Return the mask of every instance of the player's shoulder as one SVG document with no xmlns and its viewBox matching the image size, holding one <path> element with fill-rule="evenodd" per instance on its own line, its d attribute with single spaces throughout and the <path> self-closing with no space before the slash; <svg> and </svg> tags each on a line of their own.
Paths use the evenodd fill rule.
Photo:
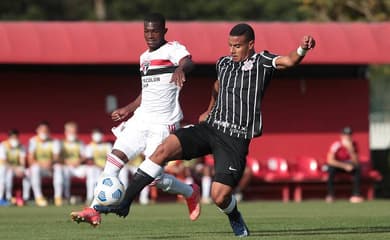
<svg viewBox="0 0 390 240">
<path fill-rule="evenodd" d="M 30 144 L 33 143 L 37 143 L 38 141 L 38 137 L 37 136 L 33 136 L 31 137 L 30 137 L 28 141 Z"/>
<path fill-rule="evenodd" d="M 279 55 L 272 53 L 267 50 L 264 50 L 260 52 L 259 51 L 258 56 L 266 59 L 271 60 Z"/>
<path fill-rule="evenodd" d="M 163 47 L 163 48 L 168 49 L 186 49 L 186 46 L 178 41 L 174 40 L 172 41 L 168 41 Z"/>
<path fill-rule="evenodd" d="M 181 45 L 179 46 L 184 46 L 184 45 L 180 43 L 180 42 L 176 40 L 171 40 L 173 41 L 169 41 L 165 44 L 168 46 L 176 46 Z"/>
<path fill-rule="evenodd" d="M 335 141 L 331 144 L 330 149 L 333 153 L 334 152 L 338 150 L 338 149 L 342 147 L 342 145 L 341 141 L 337 140 L 338 141 Z"/>
<path fill-rule="evenodd" d="M 232 61 L 232 57 L 230 56 L 224 56 L 220 57 L 217 61 L 217 65 L 222 64 L 220 63 L 225 63 L 231 61 Z"/>
</svg>

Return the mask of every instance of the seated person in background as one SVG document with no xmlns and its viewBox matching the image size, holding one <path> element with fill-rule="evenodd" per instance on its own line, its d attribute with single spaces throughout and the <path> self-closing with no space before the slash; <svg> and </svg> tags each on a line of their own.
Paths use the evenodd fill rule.
<svg viewBox="0 0 390 240">
<path fill-rule="evenodd" d="M 340 139 L 332 144 L 329 151 L 327 155 L 327 161 L 329 177 L 328 180 L 328 194 L 326 198 L 326 202 L 334 202 L 334 179 L 337 172 L 343 172 L 350 173 L 353 177 L 353 188 L 352 195 L 349 201 L 353 203 L 358 203 L 363 201 L 363 199 L 360 195 L 360 169 L 358 155 L 358 149 L 357 144 L 352 138 L 352 129 L 349 127 L 344 127 L 341 132 Z"/>
<path fill-rule="evenodd" d="M 9 205 L 10 202 L 18 206 L 23 206 L 24 202 L 21 196 L 22 191 L 18 191 L 16 198 L 12 198 L 13 181 L 13 177 L 16 176 L 20 177 L 24 176 L 24 172 L 26 152 L 25 147 L 20 143 L 19 138 L 19 131 L 15 129 L 10 130 L 8 135 L 8 139 L 4 140 L 0 145 L 0 206 Z"/>
<path fill-rule="evenodd" d="M 49 123 L 42 121 L 44 122 L 39 123 L 36 129 L 36 136 L 32 137 L 29 142 L 28 153 L 28 159 L 30 178 L 36 205 L 42 207 L 47 206 L 47 202 L 42 193 L 42 176 L 53 176 L 54 197 L 55 205 L 58 206 L 62 205 L 63 178 L 62 173 L 62 165 L 60 161 L 60 145 L 59 141 L 50 137 Z"/>
<path fill-rule="evenodd" d="M 86 184 L 91 184 L 91 186 L 87 188 L 86 204 L 89 205 L 91 204 L 94 196 L 94 187 L 96 182 L 100 176 L 103 171 L 106 162 L 107 154 L 111 152 L 112 148 L 112 144 L 109 142 L 104 140 L 104 135 L 102 130 L 98 128 L 94 128 L 91 133 L 91 141 L 87 145 L 85 151 L 85 157 L 87 161 L 88 166 L 87 175 L 87 179 L 88 183 Z M 128 179 L 129 177 L 127 168 L 123 168 L 119 174 L 119 178 L 126 188 L 128 184 Z"/>
<path fill-rule="evenodd" d="M 85 146 L 83 142 L 78 138 L 78 127 L 77 123 L 71 121 L 65 123 L 64 128 L 64 137 L 66 138 L 61 141 L 61 157 L 64 162 L 63 170 L 64 186 L 64 196 L 67 201 L 71 202 L 71 181 L 72 177 L 86 178 L 86 185 L 87 193 L 93 190 L 94 186 L 94 182 L 91 181 L 91 171 L 89 171 L 88 166 L 84 164 L 85 156 Z"/>
<path fill-rule="evenodd" d="M 96 128 L 91 131 L 91 140 L 86 146 L 85 152 L 85 156 L 87 163 L 90 167 L 91 171 L 91 180 L 94 186 L 99 177 L 103 170 L 106 160 L 106 155 L 110 152 L 112 148 L 112 143 L 104 141 L 104 137 L 103 133 L 100 129 Z M 86 204 L 88 205 L 92 202 L 94 195 L 93 189 L 87 188 L 86 199 Z"/>
</svg>

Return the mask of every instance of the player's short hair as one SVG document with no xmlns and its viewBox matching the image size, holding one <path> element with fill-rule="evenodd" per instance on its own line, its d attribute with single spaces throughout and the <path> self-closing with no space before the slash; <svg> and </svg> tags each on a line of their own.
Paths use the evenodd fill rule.
<svg viewBox="0 0 390 240">
<path fill-rule="evenodd" d="M 91 132 L 94 133 L 103 133 L 102 129 L 99 127 L 95 127 L 97 128 L 93 128 Z"/>
<path fill-rule="evenodd" d="M 230 32 L 230 36 L 240 36 L 245 35 L 247 41 L 255 40 L 255 36 L 253 28 L 249 25 L 245 23 L 239 23 L 232 28 Z"/>
<path fill-rule="evenodd" d="M 347 135 L 351 135 L 353 132 L 352 128 L 349 126 L 345 126 L 341 131 L 342 134 Z"/>
<path fill-rule="evenodd" d="M 9 130 L 8 135 L 9 136 L 19 136 L 19 134 L 20 134 L 18 129 L 12 128 L 14 129 Z"/>
<path fill-rule="evenodd" d="M 65 123 L 64 126 L 65 129 L 70 128 L 77 128 L 78 126 L 76 122 L 72 121 L 69 121 Z"/>
<path fill-rule="evenodd" d="M 42 126 L 50 127 L 50 125 L 48 121 L 44 120 L 40 122 L 39 122 L 37 126 L 39 127 Z"/>
<path fill-rule="evenodd" d="M 166 22 L 165 18 L 162 14 L 158 13 L 151 13 L 146 16 L 145 15 L 144 22 L 153 22 L 158 23 L 163 27 L 165 27 L 165 22 Z"/>
</svg>

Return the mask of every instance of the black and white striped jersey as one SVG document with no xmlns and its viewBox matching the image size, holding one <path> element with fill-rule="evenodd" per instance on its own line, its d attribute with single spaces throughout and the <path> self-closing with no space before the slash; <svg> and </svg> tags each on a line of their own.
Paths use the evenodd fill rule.
<svg viewBox="0 0 390 240">
<path fill-rule="evenodd" d="M 230 56 L 226 56 L 219 59 L 216 65 L 217 74 L 220 84 L 218 96 L 215 104 L 207 119 L 207 123 L 216 128 L 231 136 L 249 139 L 261 135 L 262 129 L 261 101 L 267 86 L 271 79 L 274 71 L 273 60 L 278 56 L 265 51 L 260 53 L 256 53 L 246 60 L 242 62 L 234 62 Z"/>
</svg>

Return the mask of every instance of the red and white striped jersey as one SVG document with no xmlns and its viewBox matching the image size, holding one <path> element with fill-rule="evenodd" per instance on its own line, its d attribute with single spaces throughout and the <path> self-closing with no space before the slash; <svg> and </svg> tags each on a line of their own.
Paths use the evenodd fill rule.
<svg viewBox="0 0 390 240">
<path fill-rule="evenodd" d="M 179 102 L 179 96 L 180 88 L 171 82 L 172 75 L 182 58 L 190 55 L 186 48 L 186 47 L 175 41 L 171 42 L 168 42 L 157 49 L 153 51 L 146 50 L 140 57 L 140 69 L 142 85 L 142 98 L 140 107 L 135 112 L 135 116 L 140 117 L 145 121 L 150 123 L 167 124 L 172 124 L 180 121 L 183 117 L 182 111 Z"/>
</svg>

